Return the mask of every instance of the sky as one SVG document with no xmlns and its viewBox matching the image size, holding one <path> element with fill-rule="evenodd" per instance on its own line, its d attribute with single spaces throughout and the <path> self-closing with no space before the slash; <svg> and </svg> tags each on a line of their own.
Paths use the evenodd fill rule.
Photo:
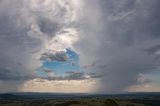
<svg viewBox="0 0 160 106">
<path fill-rule="evenodd" d="M 36 92 L 71 93 L 113 93 L 136 92 L 160 92 L 160 12 L 159 10 L 160 0 L 0 0 L 0 93 L 9 92 Z"/>
</svg>

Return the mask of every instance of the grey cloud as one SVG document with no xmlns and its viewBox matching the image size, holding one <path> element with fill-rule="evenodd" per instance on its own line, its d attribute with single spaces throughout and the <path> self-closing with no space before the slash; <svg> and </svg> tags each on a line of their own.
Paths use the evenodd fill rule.
<svg viewBox="0 0 160 106">
<path fill-rule="evenodd" d="M 96 61 L 92 62 L 91 64 L 87 65 L 81 66 L 81 68 L 87 69 L 95 67 L 98 68 L 106 68 L 108 66 L 105 64 L 103 64 L 99 62 L 94 62 Z"/>
<path fill-rule="evenodd" d="M 79 80 L 94 79 L 98 79 L 102 76 L 95 73 L 91 73 L 77 72 L 73 71 L 67 72 L 63 75 L 60 75 L 56 74 L 53 70 L 50 72 L 46 72 L 49 73 L 54 73 L 55 75 L 54 76 L 40 77 L 38 77 L 42 79 L 53 80 Z"/>
<path fill-rule="evenodd" d="M 89 69 L 94 72 L 103 75 L 100 80 L 99 84 L 95 90 L 98 92 L 106 92 L 110 93 L 122 92 L 129 87 L 135 85 L 139 83 L 137 80 L 140 73 L 144 74 L 148 74 L 154 70 L 157 70 L 154 65 L 160 62 L 156 59 L 157 54 L 152 53 L 151 55 L 148 55 L 148 52 L 152 51 L 153 52 L 158 52 L 159 47 L 152 48 L 153 45 L 159 45 L 159 34 L 160 29 L 159 24 L 160 26 L 159 13 L 159 4 L 160 4 L 159 0 L 152 0 L 154 1 L 146 0 L 113 0 L 105 0 L 101 1 L 95 0 L 88 0 L 91 4 L 86 5 L 87 10 L 85 10 L 84 15 L 84 21 L 82 20 L 83 25 L 79 27 L 81 30 L 81 35 L 83 39 L 76 44 L 75 46 L 80 55 L 81 61 L 81 65 L 84 66 L 91 64 L 95 61 L 100 64 L 106 64 L 106 67 L 102 68 L 98 68 L 96 65 Z M 151 49 L 147 49 L 145 48 L 151 47 Z"/>
<path fill-rule="evenodd" d="M 45 33 L 51 37 L 53 37 L 58 30 L 62 28 L 61 27 L 65 26 L 62 24 L 61 26 L 61 24 L 57 22 L 53 22 L 47 19 L 43 18 L 41 19 L 40 17 L 38 22 L 40 29 L 43 33 Z"/>
<path fill-rule="evenodd" d="M 147 52 L 150 54 L 154 54 L 160 50 L 160 45 L 155 45 L 155 46 L 141 50 Z"/>
<path fill-rule="evenodd" d="M 89 73 L 87 74 L 91 77 L 89 78 L 94 78 L 99 79 L 103 77 L 104 75 L 99 74 L 95 73 Z"/>
<path fill-rule="evenodd" d="M 74 80 L 75 78 L 75 80 L 88 79 L 99 78 L 102 76 L 95 73 L 91 73 L 77 72 L 66 72 L 66 78 L 69 79 Z"/>
<path fill-rule="evenodd" d="M 95 73 L 91 73 L 77 72 L 66 72 L 66 75 L 68 79 L 78 79 L 76 80 L 80 79 L 78 80 L 84 79 L 88 79 L 99 78 L 102 76 Z"/>
<path fill-rule="evenodd" d="M 12 92 L 18 92 L 19 91 L 21 87 L 19 85 L 23 84 L 25 82 L 21 81 L 9 80 L 0 80 L 1 92 L 1 93 Z"/>
<path fill-rule="evenodd" d="M 55 70 L 48 68 L 43 68 L 40 70 L 38 70 L 46 73 L 46 74 L 45 78 L 44 76 L 41 76 L 37 77 L 41 79 L 54 80 L 58 80 L 56 81 L 61 80 L 82 80 L 95 78 L 99 78 L 101 76 L 94 73 L 85 73 L 81 71 L 75 72 L 77 71 L 68 71 L 63 74 L 58 74 Z"/>
<path fill-rule="evenodd" d="M 40 59 L 42 60 L 55 61 L 67 61 L 68 57 L 65 51 L 56 51 L 54 52 L 49 52 L 43 53 Z"/>
<path fill-rule="evenodd" d="M 69 80 L 75 80 L 86 79 L 85 74 L 82 72 L 66 72 L 66 78 Z"/>
<path fill-rule="evenodd" d="M 35 1 L 29 0 L 21 0 L 23 1 L 17 0 L 12 1 L 8 0 L 0 0 L 0 55 L 0 80 L 4 80 L 2 82 L 6 82 L 6 84 L 2 83 L 0 85 L 1 86 L 5 85 L 6 86 L 13 86 L 11 85 L 7 85 L 10 81 L 14 84 L 15 81 L 17 87 L 12 88 L 18 90 L 18 89 L 21 84 L 25 83 L 26 80 L 33 79 L 38 77 L 39 76 L 35 75 L 35 71 L 41 67 L 43 63 L 40 60 L 41 57 L 48 59 L 60 61 L 66 61 L 67 57 L 65 53 L 63 52 L 56 53 L 54 57 L 52 54 L 42 54 L 49 49 L 55 49 L 53 48 L 46 48 L 46 43 L 52 39 L 56 34 L 57 33 L 64 28 L 65 24 L 65 18 L 66 20 L 65 14 L 67 14 L 68 10 L 64 11 L 62 15 L 60 15 L 62 12 L 62 8 L 67 9 L 61 5 L 57 5 L 57 1 L 52 1 L 47 5 L 56 5 L 56 10 L 59 13 L 54 14 L 54 9 L 49 11 L 48 10 L 49 7 L 52 8 L 52 6 L 44 6 L 43 4 L 44 2 Z M 35 7 L 34 6 L 36 5 L 35 4 L 39 6 Z M 6 70 L 6 67 L 10 68 Z M 17 83 L 18 81 L 23 83 Z M 0 93 L 2 89 L 0 87 Z"/>
<path fill-rule="evenodd" d="M 0 50 L 1 48 L 0 55 L 0 79 L 3 80 L 20 80 L 29 79 L 33 73 L 32 72 L 34 69 L 38 64 L 34 63 L 36 64 L 33 63 L 33 59 L 30 54 L 26 53 L 29 51 L 29 44 L 32 42 L 34 42 L 35 41 L 29 38 L 26 33 L 29 29 L 28 28 L 29 26 L 20 18 L 22 14 L 20 12 L 21 6 L 23 6 L 23 3 L 16 0 L 13 2 L 12 3 L 6 0 L 2 0 L 0 5 L 0 15 L 1 13 L 0 20 Z M 38 48 L 41 46 L 34 45 L 30 50 L 35 50 L 33 49 Z M 32 69 L 28 67 L 32 67 L 32 63 L 34 64 L 33 69 Z M 8 5 L 13 4 L 10 6 Z M 20 25 L 21 27 L 18 26 Z"/>
<path fill-rule="evenodd" d="M 152 82 L 152 80 L 147 76 L 143 74 L 139 74 L 139 78 L 136 80 L 141 84 L 148 84 Z"/>
<path fill-rule="evenodd" d="M 3 81 L 24 81 L 33 79 L 37 77 L 36 75 L 29 73 L 23 73 L 18 71 L 14 71 L 10 68 L 6 68 L 8 67 L 4 68 L 1 68 L 0 71 L 1 69 L 0 73 L 0 77 L 1 75 L 0 80 Z"/>
</svg>

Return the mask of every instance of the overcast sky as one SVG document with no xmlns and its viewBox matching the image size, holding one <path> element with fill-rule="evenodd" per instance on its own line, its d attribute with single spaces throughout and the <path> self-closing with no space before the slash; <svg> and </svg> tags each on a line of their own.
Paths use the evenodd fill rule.
<svg viewBox="0 0 160 106">
<path fill-rule="evenodd" d="M 160 0 L 0 0 L 0 92 L 66 92 L 71 93 L 75 92 L 104 93 L 138 92 L 155 92 L 160 91 L 160 30 Z"/>
</svg>

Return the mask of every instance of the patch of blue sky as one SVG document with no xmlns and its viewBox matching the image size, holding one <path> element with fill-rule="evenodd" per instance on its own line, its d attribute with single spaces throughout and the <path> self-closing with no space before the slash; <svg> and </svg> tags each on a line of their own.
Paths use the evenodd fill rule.
<svg viewBox="0 0 160 106">
<path fill-rule="evenodd" d="M 44 61 L 43 66 L 43 67 L 48 68 L 52 70 L 58 74 L 63 74 L 68 71 L 79 71 L 80 70 L 79 61 L 79 57 L 77 53 L 70 49 L 65 49 L 68 51 L 66 51 L 68 58 L 68 60 L 63 62 L 57 61 Z M 44 74 L 42 73 L 41 73 L 42 75 Z"/>
</svg>

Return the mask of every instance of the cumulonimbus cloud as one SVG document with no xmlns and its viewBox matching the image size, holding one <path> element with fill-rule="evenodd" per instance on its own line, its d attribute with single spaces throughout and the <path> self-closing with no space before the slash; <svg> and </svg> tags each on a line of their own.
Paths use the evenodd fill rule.
<svg viewBox="0 0 160 106">
<path fill-rule="evenodd" d="M 0 4 L 0 72 L 1 84 L 7 80 L 19 79 L 24 78 L 24 80 L 39 78 L 34 72 L 42 66 L 43 60 L 60 61 L 66 61 L 67 57 L 65 53 L 66 48 L 72 48 L 79 54 L 81 67 L 89 74 L 88 76 L 83 73 L 78 73 L 72 72 L 68 73 L 64 79 L 82 79 L 96 77 L 100 78 L 95 89 L 95 92 L 121 92 L 134 85 L 151 82 L 150 80 L 144 81 L 140 77 L 159 68 L 159 43 L 160 39 L 159 34 L 160 34 L 159 25 L 160 24 L 159 17 L 159 8 L 160 0 L 101 0 L 103 1 L 95 0 L 78 0 L 34 0 L 16 0 L 12 1 L 8 0 L 1 0 Z M 55 74 L 49 74 L 50 80 L 54 80 Z M 23 81 L 20 83 L 17 84 L 25 83 Z"/>
</svg>

